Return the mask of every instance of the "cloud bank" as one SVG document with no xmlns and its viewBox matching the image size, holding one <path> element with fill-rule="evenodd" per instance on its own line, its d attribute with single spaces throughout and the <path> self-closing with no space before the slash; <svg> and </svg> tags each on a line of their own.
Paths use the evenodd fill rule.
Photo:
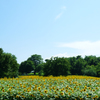
<svg viewBox="0 0 100 100">
<path fill-rule="evenodd" d="M 87 56 L 90 55 L 100 56 L 100 41 L 90 42 L 92 41 L 76 41 L 78 42 L 64 43 L 59 43 L 57 46 L 61 48 L 69 48 L 77 51 L 77 53 L 70 52 L 68 53 L 69 52 L 61 54 L 60 55 L 63 55 L 64 57 L 67 56 L 65 57 L 74 56 L 80 55 L 84 57 L 86 54 Z M 59 57 L 59 54 L 56 54 L 58 55 Z"/>
</svg>

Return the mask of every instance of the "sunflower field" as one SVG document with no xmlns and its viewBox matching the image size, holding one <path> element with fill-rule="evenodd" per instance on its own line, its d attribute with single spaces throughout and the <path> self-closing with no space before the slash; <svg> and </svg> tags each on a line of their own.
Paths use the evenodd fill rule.
<svg viewBox="0 0 100 100">
<path fill-rule="evenodd" d="M 100 78 L 95 77 L 83 76 L 78 76 L 72 75 L 74 76 L 62 76 L 56 77 L 50 76 L 46 77 L 40 76 L 21 76 L 18 78 L 1 78 L 0 81 L 0 100 L 100 100 Z"/>
</svg>

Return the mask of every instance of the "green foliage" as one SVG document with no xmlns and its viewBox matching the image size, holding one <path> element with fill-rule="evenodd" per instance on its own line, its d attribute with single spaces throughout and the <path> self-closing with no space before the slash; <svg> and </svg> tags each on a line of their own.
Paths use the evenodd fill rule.
<svg viewBox="0 0 100 100">
<path fill-rule="evenodd" d="M 83 71 L 82 69 L 83 75 L 92 76 L 97 76 L 97 74 L 96 69 L 94 65 L 89 66 L 88 64 L 85 69 L 84 67 Z"/>
<path fill-rule="evenodd" d="M 34 73 L 28 73 L 28 75 L 34 75 Z"/>
<path fill-rule="evenodd" d="M 84 60 L 88 61 L 87 62 L 87 65 L 92 65 L 96 66 L 98 62 L 97 63 L 97 59 L 96 56 L 85 56 Z"/>
<path fill-rule="evenodd" d="M 35 55 L 33 55 L 26 60 L 29 60 L 33 61 L 34 65 L 34 74 L 35 76 L 37 71 L 38 72 L 43 69 L 41 68 L 42 66 L 43 65 L 39 65 L 43 63 L 43 57 L 42 59 L 41 55 L 33 54 Z"/>
<path fill-rule="evenodd" d="M 33 69 L 34 71 L 35 67 L 33 61 L 29 60 L 22 62 L 19 67 L 19 71 L 21 74 L 25 74 L 30 73 Z"/>
<path fill-rule="evenodd" d="M 44 63 L 39 64 L 36 68 L 36 72 L 38 72 L 38 75 L 43 76 L 43 71 Z"/>
<path fill-rule="evenodd" d="M 51 75 L 56 76 L 65 75 L 69 75 L 70 73 L 70 64 L 68 60 L 66 58 L 62 57 L 63 58 L 54 57 L 53 59 L 53 56 L 50 60 L 46 60 L 46 64 L 45 62 L 43 70 L 44 72 L 45 77 L 46 76 Z"/>
<path fill-rule="evenodd" d="M 0 77 L 17 77 L 18 75 L 19 64 L 17 62 L 15 55 L 13 55 L 10 53 L 4 53 L 2 49 L 0 47 Z"/>
<path fill-rule="evenodd" d="M 100 77 L 100 62 L 99 62 L 96 67 L 97 76 Z"/>
<path fill-rule="evenodd" d="M 2 65 L 4 64 L 5 56 L 4 58 L 4 53 L 1 47 L 0 49 L 0 77 L 4 77 L 4 72 L 7 72 L 7 70 L 6 66 Z"/>
<path fill-rule="evenodd" d="M 69 59 L 71 66 L 71 74 L 75 75 L 79 74 L 77 75 L 82 75 L 82 68 L 83 70 L 86 65 L 86 61 L 80 56 L 75 57 L 77 58 L 73 57 L 70 57 Z"/>
<path fill-rule="evenodd" d="M 11 53 L 6 53 L 5 55 L 6 57 L 4 63 L 5 64 L 7 64 L 5 66 L 7 67 L 8 65 L 7 72 L 5 73 L 6 77 L 17 77 L 18 75 L 19 64 L 17 63 L 16 58 L 15 56 L 10 54 Z M 6 63 L 6 61 L 7 61 L 7 62 Z"/>
<path fill-rule="evenodd" d="M 43 69 L 43 60 L 41 56 L 42 55 L 33 54 L 35 55 L 33 55 L 30 57 L 25 61 L 20 64 L 19 70 L 20 74 L 27 74 L 31 72 L 32 70 L 34 73 L 35 76 L 38 72 L 41 76 L 41 74 Z"/>
</svg>

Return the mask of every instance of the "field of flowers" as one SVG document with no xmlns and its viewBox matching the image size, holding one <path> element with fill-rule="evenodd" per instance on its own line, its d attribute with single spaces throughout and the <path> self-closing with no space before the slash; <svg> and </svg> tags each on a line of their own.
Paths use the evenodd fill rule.
<svg viewBox="0 0 100 100">
<path fill-rule="evenodd" d="M 0 81 L 0 100 L 100 100 L 100 78 L 93 77 L 81 76 L 68 76 L 64 77 L 64 76 L 55 77 L 51 76 L 47 77 L 39 76 L 22 76 L 18 78 L 1 78 Z"/>
</svg>

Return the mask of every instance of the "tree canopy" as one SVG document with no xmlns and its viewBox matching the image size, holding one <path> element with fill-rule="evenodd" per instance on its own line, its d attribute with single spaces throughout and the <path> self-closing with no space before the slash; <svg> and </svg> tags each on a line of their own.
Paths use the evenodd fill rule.
<svg viewBox="0 0 100 100">
<path fill-rule="evenodd" d="M 33 61 L 34 65 L 34 74 L 35 76 L 36 72 L 38 72 L 38 65 L 42 64 L 43 62 L 43 57 L 42 59 L 41 55 L 33 54 L 35 55 L 33 55 L 26 60 L 30 60 Z"/>
<path fill-rule="evenodd" d="M 18 76 L 19 63 L 18 65 L 15 55 L 13 55 L 10 53 L 4 53 L 1 47 L 0 50 L 0 77 L 14 77 Z"/>
<path fill-rule="evenodd" d="M 57 76 L 62 75 L 66 75 L 70 74 L 70 64 L 68 60 L 66 58 L 62 57 L 63 58 L 54 57 L 53 59 L 53 57 L 50 59 L 45 61 L 47 62 L 44 64 L 44 68 L 43 71 L 44 69 L 44 74 L 45 76 L 50 75 Z"/>
<path fill-rule="evenodd" d="M 25 74 L 29 73 L 33 70 L 34 70 L 35 67 L 33 61 L 29 60 L 22 62 L 19 67 L 19 71 L 21 74 Z"/>
<path fill-rule="evenodd" d="M 19 69 L 19 72 L 22 74 L 27 74 L 31 72 L 32 70 L 34 72 L 34 76 L 37 72 L 40 73 L 43 68 L 43 57 L 42 59 L 41 55 L 34 54 L 30 57 L 26 60 L 27 61 L 21 62 Z"/>
</svg>

